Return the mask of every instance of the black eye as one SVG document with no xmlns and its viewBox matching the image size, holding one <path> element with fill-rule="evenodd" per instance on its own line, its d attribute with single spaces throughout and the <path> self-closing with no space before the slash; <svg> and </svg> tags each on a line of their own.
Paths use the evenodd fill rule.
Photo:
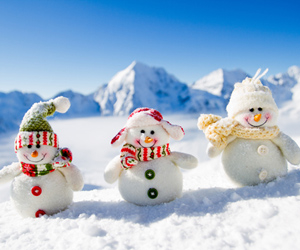
<svg viewBox="0 0 300 250">
<path fill-rule="evenodd" d="M 36 144 L 36 148 L 40 148 L 40 147 L 39 143 L 37 146 Z"/>
<path fill-rule="evenodd" d="M 254 108 L 252 108 L 248 110 L 251 112 L 254 112 Z"/>
<path fill-rule="evenodd" d="M 155 135 L 155 131 L 151 130 L 153 131 L 149 132 L 153 135 L 154 133 Z"/>
<path fill-rule="evenodd" d="M 263 110 L 260 106 L 258 109 L 258 111 L 262 111 Z"/>
<path fill-rule="evenodd" d="M 145 133 L 145 130 L 142 130 L 139 132 L 144 133 Z"/>
<path fill-rule="evenodd" d="M 31 148 L 32 148 L 32 145 L 29 145 L 26 147 Z"/>
</svg>

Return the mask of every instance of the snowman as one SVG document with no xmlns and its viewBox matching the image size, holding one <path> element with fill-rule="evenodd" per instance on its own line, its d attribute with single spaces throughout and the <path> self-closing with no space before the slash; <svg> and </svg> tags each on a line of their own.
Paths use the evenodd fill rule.
<svg viewBox="0 0 300 250">
<path fill-rule="evenodd" d="M 278 108 L 272 96 L 270 89 L 262 84 L 259 79 L 266 74 L 267 70 L 259 76 L 260 68 L 253 78 L 247 78 L 241 83 L 236 83 L 227 107 L 228 117 L 223 119 L 221 117 L 213 115 L 201 115 L 198 120 L 198 125 L 199 129 L 203 130 L 209 142 L 207 152 L 210 157 L 215 157 L 222 153 L 222 162 L 225 172 L 233 182 L 240 186 L 256 185 L 263 182 L 269 182 L 278 177 L 286 176 L 287 170 L 287 161 L 294 165 L 300 164 L 300 150 L 297 144 L 288 136 L 281 131 L 277 126 Z"/>
<path fill-rule="evenodd" d="M 111 145 L 117 147 L 125 142 L 121 150 L 121 154 L 115 157 L 108 165 L 105 170 L 104 177 L 108 183 L 113 183 L 118 180 L 118 185 L 121 196 L 127 201 L 139 205 L 154 205 L 169 202 L 181 196 L 182 192 L 183 181 L 182 174 L 179 167 L 186 169 L 191 169 L 196 167 L 198 163 L 195 157 L 188 154 L 176 152 L 171 152 L 169 145 L 170 136 L 176 140 L 181 140 L 184 135 L 184 131 L 180 126 L 171 124 L 163 119 L 162 115 L 157 110 L 146 108 L 137 108 L 129 117 L 125 126 L 112 140 Z"/>
<path fill-rule="evenodd" d="M 35 103 L 28 111 L 25 115 L 20 126 L 20 130 L 15 141 L 15 151 L 19 161 L 3 168 L 0 172 L 0 183 L 7 182 L 13 180 L 11 187 L 11 199 L 20 215 L 24 217 L 39 217 L 43 215 L 51 215 L 65 209 L 72 203 L 73 197 L 73 191 L 78 191 L 82 189 L 83 185 L 83 178 L 78 168 L 71 163 L 72 159 L 72 154 L 70 150 L 66 148 L 60 149 L 58 146 L 58 138 L 45 118 L 57 111 L 64 114 L 70 107 L 70 103 L 68 99 L 64 97 L 59 97 L 55 99 L 45 102 Z"/>
</svg>

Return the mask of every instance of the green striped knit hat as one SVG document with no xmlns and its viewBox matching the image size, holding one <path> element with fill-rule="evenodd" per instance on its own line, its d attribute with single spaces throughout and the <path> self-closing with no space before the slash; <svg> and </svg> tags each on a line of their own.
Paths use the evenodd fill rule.
<svg viewBox="0 0 300 250">
<path fill-rule="evenodd" d="M 36 103 L 26 112 L 21 123 L 19 132 L 15 141 L 15 152 L 20 148 L 30 145 L 47 145 L 52 146 L 58 148 L 58 139 L 52 128 L 46 119 L 49 116 L 53 115 L 57 111 L 61 113 L 65 113 L 69 109 L 70 105 L 69 99 L 61 96 L 46 102 L 42 102 Z"/>
</svg>

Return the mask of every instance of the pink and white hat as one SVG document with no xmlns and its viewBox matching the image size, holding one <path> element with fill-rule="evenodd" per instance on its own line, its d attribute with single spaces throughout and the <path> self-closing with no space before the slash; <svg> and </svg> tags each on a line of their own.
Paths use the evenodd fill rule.
<svg viewBox="0 0 300 250">
<path fill-rule="evenodd" d="M 181 126 L 177 125 L 173 125 L 167 121 L 162 119 L 164 118 L 163 117 L 160 112 L 154 109 L 146 108 L 138 108 L 131 113 L 126 123 L 125 127 L 121 129 L 117 135 L 113 138 L 111 142 L 112 146 L 116 147 L 122 144 L 126 138 L 127 133 L 129 128 L 157 125 L 161 125 L 172 138 L 176 140 L 181 140 L 185 134 L 183 129 Z"/>
</svg>

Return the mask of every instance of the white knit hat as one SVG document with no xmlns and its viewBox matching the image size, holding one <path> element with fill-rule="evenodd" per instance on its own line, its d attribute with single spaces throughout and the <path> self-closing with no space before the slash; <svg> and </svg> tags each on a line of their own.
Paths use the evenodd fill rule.
<svg viewBox="0 0 300 250">
<path fill-rule="evenodd" d="M 181 140 L 182 139 L 184 135 L 184 131 L 182 127 L 178 125 L 173 125 L 167 121 L 163 119 L 163 115 L 162 117 L 161 113 L 154 109 L 146 108 L 138 108 L 132 112 L 128 118 L 128 119 L 124 128 L 120 130 L 118 134 L 112 139 L 111 144 L 116 147 L 122 144 L 126 138 L 127 133 L 130 128 L 147 126 L 156 125 L 161 125 L 173 139 L 177 140 Z"/>
<path fill-rule="evenodd" d="M 258 70 L 253 78 L 247 78 L 242 81 L 242 83 L 237 83 L 234 85 L 234 89 L 232 93 L 228 104 L 226 109 L 228 113 L 228 117 L 233 118 L 238 114 L 252 108 L 256 108 L 260 107 L 268 109 L 272 109 L 274 112 L 278 113 L 278 108 L 272 96 L 271 90 L 267 87 L 262 85 L 260 78 L 267 73 L 268 69 L 267 69 L 259 76 L 257 75 L 261 72 L 259 68 Z"/>
</svg>

